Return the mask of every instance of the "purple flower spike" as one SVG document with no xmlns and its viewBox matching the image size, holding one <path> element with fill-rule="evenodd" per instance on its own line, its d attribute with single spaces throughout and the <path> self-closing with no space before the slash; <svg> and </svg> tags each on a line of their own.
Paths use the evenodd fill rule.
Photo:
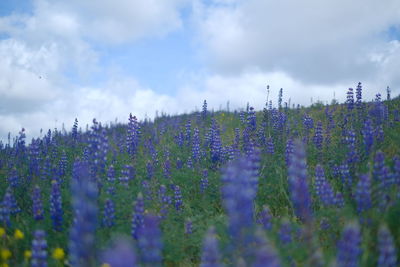
<svg viewBox="0 0 400 267">
<path fill-rule="evenodd" d="M 33 192 L 32 199 L 33 204 L 32 207 L 33 216 L 36 221 L 41 220 L 44 218 L 44 213 L 42 200 L 40 187 L 36 185 Z"/>
<path fill-rule="evenodd" d="M 111 199 L 107 199 L 104 206 L 103 223 L 103 225 L 107 227 L 111 227 L 114 225 L 115 217 L 115 210 L 114 203 Z"/>
<path fill-rule="evenodd" d="M 272 224 L 271 219 L 272 221 L 272 216 L 271 216 L 269 208 L 265 205 L 263 208 L 263 210 L 258 214 L 257 221 L 258 224 L 262 225 L 265 230 L 271 230 L 272 228 Z"/>
<path fill-rule="evenodd" d="M 128 240 L 124 239 L 121 239 L 116 241 L 114 245 L 112 247 L 105 251 L 102 257 L 102 262 L 108 264 L 113 267 L 134 267 L 139 266 L 137 263 L 136 257 L 135 250 L 133 246 Z"/>
<path fill-rule="evenodd" d="M 361 175 L 360 178 L 359 182 L 357 184 L 354 197 L 357 205 L 357 209 L 358 213 L 362 213 L 370 209 L 371 209 L 372 205 L 371 194 L 371 181 L 370 176 L 365 174 L 366 175 Z"/>
<path fill-rule="evenodd" d="M 144 215 L 144 202 L 142 193 L 139 193 L 136 201 L 134 205 L 134 211 L 132 219 L 132 226 L 131 233 L 134 239 L 137 239 L 139 230 L 143 227 Z"/>
<path fill-rule="evenodd" d="M 60 187 L 59 183 L 57 181 L 53 180 L 52 182 L 52 186 L 50 198 L 50 211 L 51 217 L 53 224 L 53 228 L 57 231 L 61 231 L 62 229 L 63 213 L 62 205 L 62 201 Z"/>
<path fill-rule="evenodd" d="M 142 266 L 151 267 L 155 267 L 162 266 L 162 251 L 163 245 L 161 237 L 161 232 L 159 226 L 159 217 L 151 214 L 145 214 L 144 217 L 144 226 L 139 229 L 138 236 L 138 245 L 140 252 Z"/>
<path fill-rule="evenodd" d="M 361 242 L 361 235 L 359 226 L 357 222 L 353 222 L 347 225 L 346 225 L 342 233 L 341 238 L 338 243 L 337 248 L 338 249 L 337 254 L 337 258 L 336 258 L 338 266 L 348 267 L 352 267 L 359 266 L 359 259 L 361 254 L 361 250 L 360 246 Z"/>
<path fill-rule="evenodd" d="M 35 230 L 34 235 L 32 243 L 32 255 L 31 266 L 34 267 L 46 267 L 47 265 L 47 243 L 45 237 L 45 232 L 42 230 Z"/>
<path fill-rule="evenodd" d="M 256 243 L 257 247 L 255 249 L 255 260 L 252 266 L 253 267 L 280 267 L 281 265 L 280 260 L 277 253 L 275 249 L 270 243 L 265 236 L 264 232 L 259 228 L 258 228 L 255 235 L 256 239 Z"/>
<path fill-rule="evenodd" d="M 295 144 L 294 151 L 289 162 L 288 174 L 289 188 L 291 200 L 293 204 L 295 214 L 303 221 L 308 221 L 312 219 L 311 200 L 308 184 L 307 178 L 307 174 L 306 155 L 304 146 L 299 140 Z"/>
<path fill-rule="evenodd" d="M 379 251 L 378 266 L 393 267 L 398 266 L 397 253 L 395 245 L 394 240 L 389 230 L 386 225 L 382 225 L 379 230 L 378 235 L 378 249 Z"/>
<path fill-rule="evenodd" d="M 203 250 L 202 254 L 200 267 L 220 267 L 224 266 L 220 263 L 220 256 L 219 252 L 218 243 L 216 236 L 215 228 L 214 227 L 210 227 L 205 236 L 205 238 L 203 244 Z"/>
</svg>

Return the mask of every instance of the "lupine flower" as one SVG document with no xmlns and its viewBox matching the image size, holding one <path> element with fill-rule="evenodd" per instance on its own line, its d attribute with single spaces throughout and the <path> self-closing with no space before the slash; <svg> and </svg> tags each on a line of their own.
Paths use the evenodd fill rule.
<svg viewBox="0 0 400 267">
<path fill-rule="evenodd" d="M 200 145 L 199 129 L 197 128 L 195 128 L 193 137 L 192 148 L 192 154 L 193 162 L 197 163 L 199 161 L 201 156 Z"/>
<path fill-rule="evenodd" d="M 365 150 L 367 155 L 369 155 L 370 152 L 373 144 L 374 142 L 374 132 L 372 124 L 372 120 L 368 119 L 364 122 L 364 126 L 362 130 L 362 134 L 364 139 Z"/>
<path fill-rule="evenodd" d="M 168 209 L 171 204 L 172 201 L 170 196 L 167 195 L 167 189 L 165 185 L 160 185 L 159 191 L 160 205 L 161 206 L 160 211 L 160 215 L 162 219 L 165 218 L 168 212 Z"/>
<path fill-rule="evenodd" d="M 174 194 L 175 208 L 177 211 L 181 211 L 182 209 L 183 202 L 182 201 L 182 194 L 179 186 L 177 185 L 175 186 L 174 187 Z"/>
<path fill-rule="evenodd" d="M 274 155 L 274 145 L 273 140 L 270 136 L 270 138 L 268 138 L 267 143 L 267 153 L 272 155 L 273 153 Z"/>
<path fill-rule="evenodd" d="M 340 174 L 342 181 L 343 185 L 347 187 L 347 188 L 351 188 L 353 183 L 353 181 L 349 168 L 348 164 L 345 163 L 339 166 Z"/>
<path fill-rule="evenodd" d="M 142 266 L 156 267 L 162 265 L 162 251 L 163 245 L 161 237 L 161 232 L 159 226 L 159 219 L 157 216 L 150 214 L 144 214 L 144 226 L 139 229 L 138 236 L 138 247 L 139 247 Z"/>
<path fill-rule="evenodd" d="M 150 160 L 148 160 L 146 164 L 147 176 L 147 177 L 150 181 L 153 177 L 154 175 L 154 166 Z M 178 163 L 177 166 L 178 168 Z"/>
<path fill-rule="evenodd" d="M 207 116 L 207 104 L 206 100 L 204 100 L 202 108 L 202 116 L 204 120 Z"/>
<path fill-rule="evenodd" d="M 222 178 L 223 185 L 222 189 L 223 203 L 229 219 L 229 232 L 235 243 L 238 245 L 241 240 L 244 231 L 253 225 L 253 201 L 256 195 L 256 192 L 253 185 L 252 180 L 257 178 L 251 176 L 255 173 L 253 170 L 249 168 L 250 165 L 247 158 L 241 158 L 233 162 L 229 163 L 223 173 Z"/>
<path fill-rule="evenodd" d="M 97 225 L 97 198 L 98 190 L 96 184 L 90 174 L 88 165 L 84 162 L 81 162 L 76 165 L 80 167 L 76 171 L 77 180 L 72 180 L 71 188 L 72 196 L 72 205 L 74 218 L 73 223 L 70 229 L 69 254 L 69 260 L 72 266 L 90 266 L 94 265 L 96 260 L 95 239 L 95 233 Z"/>
<path fill-rule="evenodd" d="M 259 227 L 256 231 L 255 238 L 256 238 L 255 259 L 252 265 L 252 267 L 280 267 L 281 265 L 280 260 L 277 253 L 275 249 L 267 239 L 264 233 Z"/>
<path fill-rule="evenodd" d="M 190 144 L 191 138 L 191 122 L 192 121 L 188 120 L 185 126 L 185 138 L 188 144 Z"/>
<path fill-rule="evenodd" d="M 142 186 L 142 190 L 144 198 L 144 199 L 149 201 L 152 200 L 152 193 L 149 182 L 147 180 L 143 180 L 141 184 Z"/>
<path fill-rule="evenodd" d="M 115 194 L 115 187 L 114 187 L 116 179 L 115 176 L 115 170 L 113 165 L 110 165 L 108 170 L 107 173 L 107 179 L 108 183 L 107 192 L 108 194 L 113 195 Z"/>
<path fill-rule="evenodd" d="M 57 231 L 61 231 L 62 229 L 63 216 L 62 201 L 60 186 L 58 182 L 54 180 L 53 179 L 52 184 L 50 199 L 50 211 L 51 217 L 53 224 L 53 229 Z"/>
<path fill-rule="evenodd" d="M 112 267 L 134 267 L 139 266 L 137 262 L 135 250 L 132 244 L 128 240 L 124 239 L 118 239 L 113 245 L 113 246 L 105 251 L 102 256 L 102 261 Z"/>
<path fill-rule="evenodd" d="M 289 188 L 291 200 L 292 201 L 295 213 L 301 220 L 306 221 L 310 220 L 312 216 L 311 203 L 311 198 L 309 192 L 307 177 L 307 170 L 305 149 L 303 144 L 298 141 L 295 144 L 294 151 L 289 162 L 288 173 Z"/>
<path fill-rule="evenodd" d="M 171 178 L 171 164 L 169 158 L 166 158 L 166 159 L 163 165 L 163 174 L 164 178 L 169 179 Z"/>
<path fill-rule="evenodd" d="M 280 88 L 279 92 L 278 101 L 278 106 L 280 110 L 282 107 L 283 90 L 283 88 Z"/>
<path fill-rule="evenodd" d="M 14 215 L 20 212 L 21 212 L 21 208 L 20 208 L 14 195 L 13 191 L 11 187 L 8 187 L 6 191 L 8 192 L 9 200 L 8 198 L 10 210 L 10 212 L 13 216 Z"/>
<path fill-rule="evenodd" d="M 7 190 L 0 205 L 0 221 L 2 221 L 3 225 L 9 226 L 11 225 L 10 218 L 11 210 L 12 206 L 11 199 L 11 193 Z"/>
<path fill-rule="evenodd" d="M 216 236 L 215 228 L 214 227 L 210 227 L 207 232 L 204 239 L 203 243 L 203 247 L 201 259 L 200 267 L 222 267 L 223 265 L 220 261 L 220 256 L 219 252 L 218 243 Z"/>
<path fill-rule="evenodd" d="M 130 155 L 133 156 L 135 155 L 139 144 L 140 136 L 140 126 L 138 122 L 136 117 L 131 114 L 129 116 L 128 131 L 126 141 L 127 150 Z"/>
<path fill-rule="evenodd" d="M 78 121 L 76 117 L 72 128 L 71 134 L 73 139 L 73 140 L 77 140 L 78 134 Z"/>
<path fill-rule="evenodd" d="M 67 159 L 68 161 L 66 154 L 64 150 L 63 152 L 60 159 L 59 164 L 59 173 L 60 177 L 62 177 L 66 174 L 67 164 Z"/>
<path fill-rule="evenodd" d="M 253 107 L 250 107 L 247 116 L 247 126 L 251 132 L 254 132 L 256 130 L 257 126 L 256 115 Z"/>
<path fill-rule="evenodd" d="M 185 223 L 185 234 L 187 234 L 188 235 L 193 233 L 193 223 L 191 219 L 187 219 Z"/>
<path fill-rule="evenodd" d="M 33 192 L 32 199 L 33 204 L 32 207 L 33 216 L 35 220 L 42 220 L 44 217 L 43 202 L 42 204 L 41 192 L 40 187 L 36 185 Z"/>
<path fill-rule="evenodd" d="M 34 235 L 32 243 L 32 253 L 31 266 L 34 267 L 46 267 L 47 265 L 47 243 L 45 237 L 45 232 L 42 230 L 35 230 Z"/>
<path fill-rule="evenodd" d="M 18 186 L 19 182 L 19 177 L 17 172 L 14 168 L 14 170 L 12 170 L 7 179 L 8 182 L 10 186 L 14 188 Z"/>
<path fill-rule="evenodd" d="M 220 161 L 221 157 L 222 144 L 221 141 L 220 132 L 218 124 L 215 120 L 212 120 L 211 134 L 210 139 L 211 137 L 211 145 L 210 143 L 211 149 L 211 159 L 214 164 L 218 163 Z"/>
<path fill-rule="evenodd" d="M 347 94 L 347 98 L 346 102 L 348 110 L 350 111 L 354 109 L 354 97 L 353 88 L 349 88 Z"/>
<path fill-rule="evenodd" d="M 394 179 L 396 184 L 399 185 L 400 185 L 400 157 L 396 156 L 394 159 Z"/>
<path fill-rule="evenodd" d="M 393 237 L 390 232 L 386 225 L 382 225 L 379 229 L 378 236 L 378 247 L 379 253 L 378 264 L 377 266 L 393 267 L 398 266 L 397 253 L 395 243 Z"/>
<path fill-rule="evenodd" d="M 336 260 L 338 266 L 348 267 L 359 266 L 359 259 L 361 254 L 361 250 L 360 246 L 361 242 L 361 235 L 358 223 L 353 222 L 346 225 L 342 233 L 341 238 L 338 243 L 337 248 L 337 255 Z"/>
<path fill-rule="evenodd" d="M 144 204 L 143 197 L 142 193 L 139 193 L 135 203 L 134 206 L 134 210 L 132 218 L 132 225 L 131 234 L 134 239 L 137 239 L 139 230 L 143 227 L 144 217 Z"/>
<path fill-rule="evenodd" d="M 383 125 L 378 125 L 375 129 L 375 133 L 376 141 L 379 142 L 383 142 L 384 140 L 384 134 Z"/>
<path fill-rule="evenodd" d="M 315 133 L 314 138 L 313 140 L 316 147 L 320 152 L 322 150 L 323 140 L 323 131 L 322 122 L 320 121 L 318 121 L 317 126 L 315 129 Z"/>
<path fill-rule="evenodd" d="M 325 177 L 324 171 L 321 165 L 318 164 L 316 167 L 315 174 L 315 186 L 316 194 L 324 205 L 327 206 L 331 206 L 335 205 L 339 207 L 341 207 L 344 205 L 344 201 L 343 197 L 340 193 L 336 194 L 335 194 L 331 185 L 327 179 Z"/>
<path fill-rule="evenodd" d="M 286 165 L 289 166 L 290 159 L 293 152 L 293 141 L 290 137 L 287 141 L 286 146 L 285 153 L 285 157 Z"/>
<path fill-rule="evenodd" d="M 114 225 L 115 215 L 115 211 L 114 202 L 110 199 L 106 199 L 104 206 L 103 219 L 103 225 L 107 227 L 111 227 Z"/>
<path fill-rule="evenodd" d="M 347 163 L 351 165 L 352 164 L 356 163 L 359 159 L 356 146 L 356 136 L 355 132 L 351 129 L 347 131 L 346 140 L 348 152 L 347 150 Z"/>
<path fill-rule="evenodd" d="M 356 187 L 355 193 L 354 197 L 357 205 L 357 209 L 358 213 L 361 213 L 368 210 L 372 207 L 371 194 L 371 183 L 370 176 L 368 175 L 361 175 Z"/>
<path fill-rule="evenodd" d="M 280 242 L 285 245 L 291 243 L 292 241 L 292 227 L 290 223 L 287 219 L 284 219 L 281 223 L 278 234 Z"/>
<path fill-rule="evenodd" d="M 356 105 L 358 109 L 362 109 L 362 87 L 361 82 L 359 82 L 356 89 Z"/>
<path fill-rule="evenodd" d="M 256 220 L 258 224 L 262 225 L 265 230 L 271 230 L 272 228 L 272 217 L 269 210 L 268 206 L 264 205 L 262 210 L 258 215 Z"/>
<path fill-rule="evenodd" d="M 385 165 L 384 160 L 385 160 L 385 156 L 383 152 L 382 151 L 378 151 L 375 156 L 374 158 L 373 173 L 373 180 L 379 183 L 384 183 L 386 177 L 384 175 L 383 169 Z"/>
<path fill-rule="evenodd" d="M 200 192 L 203 193 L 207 190 L 209 182 L 208 181 L 208 170 L 206 169 L 203 170 L 203 175 L 201 176 L 203 176 L 200 181 Z"/>
</svg>

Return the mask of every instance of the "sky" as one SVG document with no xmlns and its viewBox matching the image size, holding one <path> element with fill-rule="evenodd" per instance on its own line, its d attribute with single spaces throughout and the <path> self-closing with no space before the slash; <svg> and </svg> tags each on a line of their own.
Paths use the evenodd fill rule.
<svg viewBox="0 0 400 267">
<path fill-rule="evenodd" d="M 283 100 L 308 106 L 312 101 L 330 102 L 334 96 L 340 101 L 344 101 L 347 89 L 362 81 L 364 100 L 371 100 L 378 91 L 384 96 L 386 87 L 390 86 L 393 95 L 400 94 L 400 1 L 396 0 L 306 0 L 302 1 L 292 0 L 112 0 L 0 0 L 0 139 L 5 140 L 9 131 L 15 136 L 23 126 L 29 136 L 40 136 L 40 129 L 61 129 L 63 122 L 66 129 L 70 130 L 76 117 L 83 128 L 95 118 L 104 123 L 117 121 L 126 123 L 130 112 L 140 119 L 154 118 L 156 111 L 173 115 L 200 109 L 205 98 L 210 109 L 226 108 L 228 100 L 231 109 L 241 109 L 248 103 L 260 111 L 266 103 L 266 86 L 270 84 L 270 97 L 276 104 L 279 89 L 283 88 Z"/>
</svg>

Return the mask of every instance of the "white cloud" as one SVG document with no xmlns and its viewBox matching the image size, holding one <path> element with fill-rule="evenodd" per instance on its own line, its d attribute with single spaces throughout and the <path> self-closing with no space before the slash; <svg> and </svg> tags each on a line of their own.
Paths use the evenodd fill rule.
<svg viewBox="0 0 400 267">
<path fill-rule="evenodd" d="M 6 138 L 8 130 L 15 134 L 24 126 L 31 136 L 37 136 L 40 129 L 61 128 L 62 121 L 69 130 L 76 116 L 83 127 L 94 118 L 105 123 L 117 119 L 125 122 L 130 112 L 142 119 L 146 116 L 153 117 L 156 110 L 173 114 L 192 111 L 196 107 L 200 108 L 204 99 L 208 101 L 210 109 L 224 108 L 229 100 L 231 109 L 244 108 L 247 102 L 259 110 L 265 105 L 267 83 L 271 86 L 270 98 L 276 103 L 279 88 L 284 88 L 284 102 L 290 97 L 292 103 L 309 104 L 311 100 L 331 101 L 334 91 L 340 100 L 344 100 L 346 89 L 355 86 L 358 81 L 364 82 L 364 99 L 371 99 L 376 92 L 391 84 L 395 91 L 400 87 L 400 79 L 397 72 L 400 67 L 400 48 L 399 41 L 388 42 L 382 33 L 391 25 L 400 23 L 400 5 L 397 0 L 367 1 L 325 1 L 309 0 L 305 1 L 223 0 L 202 1 L 198 0 L 141 1 L 119 0 L 113 2 L 104 0 L 94 1 L 34 0 L 34 9 L 31 14 L 15 14 L 0 18 L 0 34 L 4 33 L 7 38 L 0 40 L 0 106 L 0 137 Z M 184 26 L 181 11 L 189 2 L 193 3 L 194 34 L 203 48 L 202 52 L 206 57 L 204 71 L 182 72 L 182 85 L 173 96 L 158 93 L 135 79 L 114 72 L 100 81 L 91 82 L 92 76 L 110 72 L 109 67 L 100 65 L 101 56 L 92 45 L 97 44 L 106 46 L 133 42 L 139 39 L 152 37 L 159 38 Z M 70 77 L 80 77 L 75 80 Z"/>
<path fill-rule="evenodd" d="M 198 1 L 194 6 L 196 21 L 199 32 L 199 40 L 207 50 L 209 62 L 216 72 L 234 74 L 240 73 L 251 67 L 256 67 L 268 72 L 283 71 L 295 79 L 312 84 L 324 84 L 346 82 L 365 79 L 371 76 L 377 77 L 382 66 L 376 62 L 370 60 L 369 54 L 386 45 L 384 35 L 390 26 L 400 24 L 400 2 L 396 0 L 386 0 L 382 1 L 366 0 L 345 1 L 347 0 L 330 1 L 308 0 L 304 1 L 288 0 L 279 1 L 265 0 L 250 0 L 246 1 L 234 1 L 230 4 L 220 4 L 220 0 L 211 5 L 206 5 Z"/>
</svg>

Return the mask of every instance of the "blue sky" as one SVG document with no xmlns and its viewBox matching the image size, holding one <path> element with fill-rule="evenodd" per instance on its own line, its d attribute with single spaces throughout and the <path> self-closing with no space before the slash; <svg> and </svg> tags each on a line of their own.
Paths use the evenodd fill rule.
<svg viewBox="0 0 400 267">
<path fill-rule="evenodd" d="M 248 102 L 257 109 L 261 109 L 265 103 L 267 83 L 271 86 L 271 94 L 277 98 L 279 88 L 284 87 L 284 101 L 309 105 L 311 97 L 328 103 L 334 95 L 340 100 L 344 99 L 347 88 L 355 86 L 360 80 L 364 86 L 364 99 L 372 99 L 377 92 L 382 92 L 389 84 L 394 95 L 398 94 L 400 85 L 398 70 L 400 66 L 400 2 L 396 0 L 357 0 L 351 1 L 287 0 L 278 2 L 271 0 L 146 0 L 97 0 L 23 0 L 19 1 L 1 0 L 0 5 L 0 120 L 0 138 L 4 138 L 9 131 L 16 133 L 24 126 L 33 137 L 42 129 L 72 125 L 75 116 L 83 126 L 94 118 L 107 123 L 114 120 L 125 121 L 131 112 L 140 118 L 153 117 L 157 110 L 173 114 L 191 111 L 207 99 L 210 108 L 217 109 L 230 101 L 231 108 L 242 108 Z"/>
</svg>

